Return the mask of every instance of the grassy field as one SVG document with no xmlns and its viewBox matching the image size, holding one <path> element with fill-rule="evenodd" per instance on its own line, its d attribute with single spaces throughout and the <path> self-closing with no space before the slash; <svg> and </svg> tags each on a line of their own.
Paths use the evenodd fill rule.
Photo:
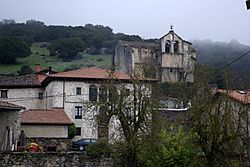
<svg viewBox="0 0 250 167">
<path fill-rule="evenodd" d="M 17 64 L 11 65 L 0 65 L 0 74 L 6 74 L 15 73 L 20 69 L 22 65 L 28 65 L 33 69 L 35 65 L 35 64 L 39 64 L 43 67 L 47 67 L 51 66 L 53 70 L 58 71 L 63 71 L 66 69 L 72 69 L 91 66 L 94 66 L 106 68 L 111 66 L 112 60 L 112 55 L 91 55 L 84 53 L 78 53 L 81 55 L 79 59 L 66 62 L 63 62 L 62 60 L 55 56 L 49 56 L 49 52 L 46 48 L 42 48 L 37 45 L 32 45 L 31 49 L 32 53 L 31 55 L 25 58 L 18 58 L 17 60 Z"/>
</svg>

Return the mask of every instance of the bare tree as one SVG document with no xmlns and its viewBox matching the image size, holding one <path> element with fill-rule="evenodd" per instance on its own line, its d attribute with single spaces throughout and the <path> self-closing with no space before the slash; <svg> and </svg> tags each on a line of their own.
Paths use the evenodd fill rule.
<svg viewBox="0 0 250 167">
<path fill-rule="evenodd" d="M 246 120 L 248 111 L 246 107 L 240 105 L 236 105 L 236 103 L 226 96 L 218 94 L 216 90 L 207 85 L 211 77 L 210 73 L 203 69 L 199 71 L 199 75 L 197 77 L 198 80 L 195 84 L 195 88 L 192 101 L 192 105 L 191 110 L 189 114 L 188 121 L 188 126 L 197 136 L 197 143 L 200 147 L 209 165 L 215 166 L 216 165 L 222 165 L 229 164 L 232 155 L 238 154 L 239 158 L 242 152 L 244 152 L 245 140 L 247 133 L 247 124 Z"/>
<path fill-rule="evenodd" d="M 151 92 L 152 87 L 151 83 L 157 81 L 153 79 L 144 78 L 140 75 L 136 75 L 136 73 L 130 74 L 130 79 L 125 82 L 121 82 L 120 80 L 116 79 L 115 73 L 111 71 L 109 75 L 109 79 L 105 82 L 105 98 L 100 99 L 100 91 L 99 94 L 99 101 L 93 105 L 97 105 L 99 109 L 98 119 L 96 119 L 99 131 L 103 132 L 100 137 L 107 138 L 108 134 L 113 138 L 112 133 L 118 134 L 120 141 L 123 141 L 123 149 L 122 154 L 124 158 L 124 166 L 138 166 L 137 153 L 141 140 L 143 135 L 150 133 L 152 124 L 152 117 L 153 113 L 156 109 L 158 104 L 154 99 Z M 113 128 L 113 133 L 110 128 L 113 124 L 117 128 Z"/>
</svg>

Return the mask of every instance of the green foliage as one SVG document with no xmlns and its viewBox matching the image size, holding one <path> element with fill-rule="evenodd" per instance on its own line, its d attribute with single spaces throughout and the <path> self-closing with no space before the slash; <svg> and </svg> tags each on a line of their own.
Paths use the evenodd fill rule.
<svg viewBox="0 0 250 167">
<path fill-rule="evenodd" d="M 29 47 L 22 39 L 14 37 L 9 37 L 5 38 L 0 38 L 0 63 L 5 64 L 12 64 L 16 63 L 16 58 L 21 57 L 25 57 L 29 56 L 31 52 Z"/>
<path fill-rule="evenodd" d="M 91 158 L 97 158 L 106 157 L 110 157 L 113 151 L 111 145 L 109 144 L 105 141 L 99 141 L 99 142 L 95 144 L 91 144 L 86 147 L 86 155 Z"/>
<path fill-rule="evenodd" d="M 193 166 L 195 165 L 196 159 L 198 155 L 198 150 L 196 146 L 195 147 L 193 139 L 193 135 L 186 133 L 180 128 L 176 131 L 168 131 L 164 130 L 158 137 L 153 136 L 155 137 L 148 138 L 146 142 L 142 144 L 139 155 L 139 157 L 142 166 L 155 167 L 174 167 Z"/>
<path fill-rule="evenodd" d="M 78 26 L 74 27 L 70 26 L 46 26 L 43 22 L 34 20 L 29 20 L 25 23 L 17 23 L 13 20 L 8 20 L 4 19 L 0 24 L 0 37 L 5 37 L 12 36 L 19 37 L 23 39 L 30 45 L 36 42 L 53 42 L 58 40 L 61 38 L 70 38 L 75 37 L 79 38 L 84 41 L 89 49 L 88 53 L 93 54 L 101 54 L 101 48 L 105 48 L 105 54 L 113 54 L 117 43 L 119 40 L 138 41 L 142 41 L 142 38 L 136 35 L 127 35 L 120 33 L 114 34 L 112 29 L 107 26 L 87 24 L 84 26 Z"/>
<path fill-rule="evenodd" d="M 52 55 L 59 55 L 57 56 L 63 59 L 72 59 L 76 56 L 78 52 L 84 51 L 86 48 L 86 43 L 82 40 L 79 38 L 71 37 L 73 38 L 63 38 L 58 40 L 52 44 L 49 48 Z"/>
<path fill-rule="evenodd" d="M 73 125 L 68 126 L 68 136 L 70 139 L 74 138 L 77 130 L 76 131 L 76 127 L 73 123 Z"/>
<path fill-rule="evenodd" d="M 157 94 L 158 98 L 159 96 L 160 98 L 159 93 L 161 93 L 161 97 L 169 97 L 176 98 L 186 103 L 191 99 L 193 93 L 192 91 L 193 83 L 183 82 L 174 83 L 170 83 L 164 82 L 166 83 L 161 83 L 158 85 L 158 89 L 162 90 L 158 93 Z"/>
<path fill-rule="evenodd" d="M 33 71 L 30 67 L 29 65 L 24 65 L 20 67 L 22 68 L 18 71 L 16 72 L 20 75 L 24 75 L 32 73 Z"/>
</svg>

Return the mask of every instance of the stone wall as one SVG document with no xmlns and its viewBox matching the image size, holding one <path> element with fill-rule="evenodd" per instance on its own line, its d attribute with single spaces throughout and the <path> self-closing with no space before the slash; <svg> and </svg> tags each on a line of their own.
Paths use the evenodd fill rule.
<svg viewBox="0 0 250 167">
<path fill-rule="evenodd" d="M 3 151 L 7 150 L 11 150 L 11 146 L 12 142 L 16 142 L 18 138 L 18 136 L 20 132 L 20 120 L 21 114 L 20 116 L 20 111 L 10 110 L 4 109 L 0 109 L 1 110 L 0 113 L 0 150 Z"/>
<path fill-rule="evenodd" d="M 1 167 L 109 167 L 113 166 L 112 159 L 108 158 L 103 158 L 99 160 L 97 159 L 90 159 L 85 157 L 82 153 L 69 152 L 67 153 L 4 153 L 0 154 L 0 161 Z"/>
<path fill-rule="evenodd" d="M 71 139 L 61 138 L 27 138 L 27 145 L 28 143 L 32 143 L 34 142 L 38 144 L 43 150 L 44 151 L 46 151 L 46 148 L 49 146 L 56 146 L 56 151 L 58 152 L 62 152 L 67 151 L 71 149 L 72 143 Z"/>
</svg>

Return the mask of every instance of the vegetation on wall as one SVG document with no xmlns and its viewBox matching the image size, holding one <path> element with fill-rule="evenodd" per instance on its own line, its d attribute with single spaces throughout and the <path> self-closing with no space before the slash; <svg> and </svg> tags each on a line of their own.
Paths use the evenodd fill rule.
<svg viewBox="0 0 250 167">
<path fill-rule="evenodd" d="M 71 139 L 75 137 L 76 133 L 77 130 L 75 125 L 74 124 L 69 126 L 68 127 L 68 137 Z"/>
</svg>

